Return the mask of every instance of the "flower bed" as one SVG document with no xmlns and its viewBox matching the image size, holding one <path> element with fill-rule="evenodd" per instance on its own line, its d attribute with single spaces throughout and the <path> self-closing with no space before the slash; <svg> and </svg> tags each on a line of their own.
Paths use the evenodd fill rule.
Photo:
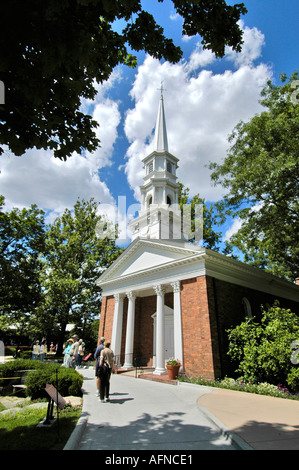
<svg viewBox="0 0 299 470">
<path fill-rule="evenodd" d="M 212 387 L 222 388 L 251 393 L 254 393 L 262 395 L 266 395 L 274 397 L 291 399 L 295 400 L 299 400 L 299 394 L 294 394 L 290 393 L 288 389 L 279 384 L 277 386 L 263 382 L 265 383 L 254 384 L 250 382 L 247 383 L 240 379 L 226 378 L 221 380 L 217 379 L 215 380 L 211 380 L 205 379 L 201 377 L 193 377 L 181 376 L 178 380 L 185 382 Z"/>
</svg>

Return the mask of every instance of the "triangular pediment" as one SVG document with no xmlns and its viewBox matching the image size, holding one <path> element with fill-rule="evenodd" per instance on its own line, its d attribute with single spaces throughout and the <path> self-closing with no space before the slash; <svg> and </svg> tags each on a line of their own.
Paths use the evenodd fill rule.
<svg viewBox="0 0 299 470">
<path fill-rule="evenodd" d="M 156 240 L 138 239 L 133 242 L 111 266 L 102 274 L 97 283 L 99 286 L 103 282 L 107 282 L 127 277 L 128 276 L 137 275 L 148 272 L 148 271 L 168 266 L 175 262 L 186 259 L 199 253 L 197 249 L 184 243 L 173 243 L 166 241 Z"/>
</svg>

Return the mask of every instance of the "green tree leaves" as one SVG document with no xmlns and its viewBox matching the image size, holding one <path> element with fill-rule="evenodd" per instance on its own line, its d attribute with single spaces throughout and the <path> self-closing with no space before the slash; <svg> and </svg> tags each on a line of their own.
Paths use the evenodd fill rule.
<svg viewBox="0 0 299 470">
<path fill-rule="evenodd" d="M 219 245 L 221 241 L 221 232 L 216 232 L 214 228 L 218 221 L 218 213 L 216 209 L 212 204 L 208 207 L 203 198 L 200 198 L 199 194 L 195 195 L 190 200 L 189 193 L 189 188 L 185 188 L 183 184 L 179 183 L 180 187 L 179 200 L 179 204 L 182 211 L 183 211 L 183 206 L 190 203 L 191 209 L 190 213 L 191 219 L 189 222 L 191 225 L 191 232 L 196 233 L 195 221 L 196 217 L 196 206 L 202 206 L 202 226 L 203 246 L 210 249 L 217 251 L 219 250 Z"/>
<path fill-rule="evenodd" d="M 228 191 L 222 203 L 222 209 L 225 214 L 240 218 L 242 222 L 242 228 L 231 238 L 230 243 L 238 248 L 244 253 L 245 261 L 268 270 L 277 275 L 293 279 L 299 276 L 298 225 L 299 190 L 299 106 L 291 101 L 292 90 L 291 83 L 299 77 L 295 72 L 287 83 L 285 75 L 281 77 L 283 85 L 275 86 L 269 81 L 262 93 L 261 103 L 267 110 L 253 117 L 249 123 L 239 122 L 230 137 L 231 148 L 223 164 L 210 164 L 213 171 L 212 178 L 216 184 L 221 183 Z"/>
<path fill-rule="evenodd" d="M 115 245 L 115 239 L 96 237 L 96 224 L 103 219 L 98 213 L 98 206 L 92 198 L 90 201 L 78 200 L 72 211 L 68 209 L 49 226 L 45 227 L 44 212 L 33 206 L 29 209 L 14 209 L 10 212 L 0 212 L 0 279 L 1 283 L 0 306 L 0 325 L 4 329 L 13 324 L 25 333 L 59 337 L 61 346 L 64 339 L 65 329 L 68 323 L 78 324 L 80 328 L 89 318 L 89 323 L 100 313 L 101 303 L 101 290 L 95 283 L 101 272 L 109 266 L 123 250 Z"/>
<path fill-rule="evenodd" d="M 1 195 L 0 208 L 0 282 L 1 286 L 0 299 L 0 310 L 11 314 L 24 313 L 35 307 L 40 298 L 41 291 L 39 277 L 41 270 L 40 256 L 44 250 L 44 236 L 45 232 L 44 219 L 44 212 L 40 210 L 34 205 L 29 209 L 14 209 L 9 213 L 2 210 L 4 199 Z"/>
<path fill-rule="evenodd" d="M 136 58 L 130 52 L 143 50 L 155 57 L 175 62 L 180 60 L 183 51 L 165 36 L 163 29 L 148 12 L 144 11 L 139 0 L 75 0 L 71 1 L 49 0 L 45 2 L 38 0 L 31 0 L 30 4 L 17 0 L 11 0 L 1 4 L 0 33 L 0 46 L 1 52 L 0 79 L 5 85 L 6 98 L 5 105 L 0 105 L 0 144 L 7 144 L 16 155 L 22 155 L 28 148 L 51 149 L 56 157 L 65 159 L 75 152 L 81 153 L 85 149 L 92 153 L 100 144 L 94 131 L 98 125 L 90 115 L 83 114 L 80 110 L 81 98 L 93 99 L 96 93 L 94 82 L 101 83 L 107 79 L 118 64 L 124 64 L 132 67 L 136 66 Z M 204 46 L 211 49 L 219 56 L 223 56 L 225 45 L 231 46 L 238 51 L 242 43 L 242 32 L 237 23 L 241 14 L 247 13 L 244 5 L 227 6 L 224 0 L 209 0 L 185 1 L 173 0 L 175 10 L 184 17 L 183 33 L 189 35 L 201 34 Z M 113 29 L 113 22 L 123 20 L 125 24 L 120 34 Z"/>
<path fill-rule="evenodd" d="M 60 325 L 61 345 L 63 340 L 67 323 L 83 323 L 83 316 L 87 315 L 91 319 L 100 314 L 101 300 L 101 289 L 96 285 L 96 281 L 103 269 L 107 268 L 113 260 L 118 257 L 122 250 L 115 245 L 115 240 L 102 239 L 96 236 L 96 225 L 101 220 L 101 216 L 97 214 L 97 204 L 92 199 L 88 201 L 77 201 L 73 211 L 66 209 L 63 214 L 52 223 L 46 234 L 46 253 L 43 259 L 43 285 L 44 289 L 43 298 L 36 312 L 37 321 L 47 321 L 47 316 L 51 317 L 53 322 Z"/>
<path fill-rule="evenodd" d="M 256 383 L 264 381 L 275 385 L 282 384 L 293 388 L 293 390 L 298 391 L 299 377 L 299 369 L 291 362 L 292 352 L 292 342 L 299 339 L 299 317 L 288 309 L 281 308 L 277 301 L 270 309 L 263 308 L 261 322 L 256 322 L 251 320 L 247 320 L 239 325 L 235 329 L 228 330 L 229 346 L 228 354 L 238 364 L 236 372 L 240 373 L 244 380 Z"/>
</svg>

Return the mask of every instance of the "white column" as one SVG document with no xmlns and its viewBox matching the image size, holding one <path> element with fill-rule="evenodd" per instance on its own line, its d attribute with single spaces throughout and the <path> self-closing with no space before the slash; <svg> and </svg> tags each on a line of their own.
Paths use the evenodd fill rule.
<svg viewBox="0 0 299 470">
<path fill-rule="evenodd" d="M 174 294 L 174 347 L 174 351 L 175 359 L 179 359 L 183 364 L 183 355 L 182 332 L 181 308 L 180 284 L 180 281 L 171 283 Z"/>
<path fill-rule="evenodd" d="M 166 190 L 166 186 L 164 183 L 163 190 L 163 199 L 162 204 L 167 204 L 167 199 Z"/>
<path fill-rule="evenodd" d="M 156 187 L 154 185 L 153 187 L 153 197 L 152 202 L 153 204 L 157 204 L 157 199 L 156 201 L 157 195 Z"/>
<path fill-rule="evenodd" d="M 157 301 L 156 324 L 156 366 L 155 370 L 152 374 L 161 375 L 166 372 L 165 365 L 165 330 L 164 307 L 164 297 L 165 289 L 162 285 L 158 285 L 153 288 L 157 296 Z"/>
<path fill-rule="evenodd" d="M 114 294 L 115 299 L 115 303 L 113 323 L 111 343 L 111 348 L 115 355 L 116 363 L 119 363 L 121 351 L 122 324 L 123 322 L 123 303 L 125 295 L 123 294 Z"/>
<path fill-rule="evenodd" d="M 135 309 L 135 300 L 136 296 L 134 292 L 127 292 L 128 302 L 127 324 L 126 331 L 125 356 L 125 362 L 123 366 L 124 369 L 133 368 L 133 357 L 134 335 Z"/>
</svg>

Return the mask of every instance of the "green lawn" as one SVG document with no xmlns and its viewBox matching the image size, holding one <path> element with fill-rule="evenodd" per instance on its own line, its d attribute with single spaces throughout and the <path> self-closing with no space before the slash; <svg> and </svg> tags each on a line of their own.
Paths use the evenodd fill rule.
<svg viewBox="0 0 299 470">
<path fill-rule="evenodd" d="M 15 414 L 10 413 L 0 416 L 0 450 L 61 450 L 63 449 L 81 414 L 81 407 L 73 407 L 71 408 L 65 408 L 59 415 L 59 427 L 56 422 L 50 427 L 36 427 L 44 417 L 45 418 L 47 409 L 36 409 L 30 410 L 25 408 Z M 54 408 L 54 415 L 56 418 L 56 405 Z"/>
</svg>

